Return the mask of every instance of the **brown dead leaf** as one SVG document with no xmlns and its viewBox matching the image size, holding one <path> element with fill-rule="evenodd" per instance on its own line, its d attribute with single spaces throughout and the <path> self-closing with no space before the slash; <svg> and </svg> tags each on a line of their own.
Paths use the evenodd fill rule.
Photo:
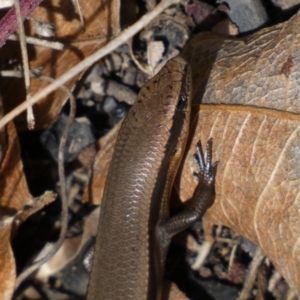
<svg viewBox="0 0 300 300">
<path fill-rule="evenodd" d="M 16 276 L 16 271 L 15 262 L 10 242 L 13 225 L 14 216 L 19 209 L 30 203 L 31 197 L 29 193 L 23 170 L 17 136 L 13 123 L 9 123 L 0 133 L 0 148 L 1 152 L 0 169 L 0 238 L 1 242 L 0 249 L 0 298 L 10 300 L 13 294 Z M 0 114 L 3 115 L 2 103 L 0 100 Z"/>
<path fill-rule="evenodd" d="M 11 121 L 1 133 L 0 145 L 2 161 L 0 163 L 0 238 L 1 242 L 0 247 L 0 299 L 11 299 L 14 289 L 16 277 L 16 270 L 15 261 L 11 247 L 11 238 L 17 226 L 22 222 L 26 220 L 28 216 L 45 206 L 56 198 L 53 193 L 47 192 L 42 196 L 34 200 L 29 192 L 25 176 L 23 170 L 23 166 L 20 153 L 20 149 L 16 130 L 14 125 Z"/>
<path fill-rule="evenodd" d="M 1 242 L 0 253 L 0 295 L 1 299 L 6 300 L 10 300 L 12 297 L 14 289 L 16 274 L 15 262 L 10 242 L 11 233 L 13 218 L 11 217 L 4 220 L 0 221 L 0 238 Z"/>
<path fill-rule="evenodd" d="M 199 118 L 194 121 L 191 131 L 192 135 L 180 180 L 179 187 L 181 199 L 186 200 L 192 196 L 196 183 L 192 177 L 193 159 L 197 141 L 204 143 L 211 137 L 213 138 L 213 159 L 220 161 L 216 181 L 216 200 L 205 216 L 206 220 L 227 226 L 259 245 L 264 253 L 274 264 L 295 292 L 300 296 L 300 194 L 300 104 L 299 100 L 300 90 L 300 12 L 287 22 L 262 30 L 243 39 L 223 39 L 207 33 L 197 35 L 186 48 L 183 55 L 191 64 L 193 73 L 194 103 L 203 103 L 200 108 Z"/>
<path fill-rule="evenodd" d="M 12 122 L 7 125 L 5 132 L 6 140 L 5 146 L 0 148 L 6 149 L 3 159 L 0 166 L 0 236 L 1 243 L 0 248 L 0 299 L 11 299 L 14 289 L 16 277 L 16 271 L 15 262 L 10 243 L 12 235 L 16 225 L 27 218 L 31 214 L 55 199 L 55 197 L 46 197 L 47 199 L 46 203 L 42 201 L 38 202 L 33 200 L 29 192 L 25 176 L 23 170 L 23 165 L 21 160 L 20 151 L 17 134 L 13 123 Z"/>
<path fill-rule="evenodd" d="M 10 209 L 10 213 L 15 213 L 20 210 L 26 205 L 30 205 L 32 200 L 31 196 L 29 192 L 25 176 L 23 172 L 23 166 L 20 155 L 20 151 L 18 139 L 16 130 L 12 122 L 7 125 L 6 133 L 7 139 L 7 150 L 0 166 L 0 215 L 5 216 Z"/>
<path fill-rule="evenodd" d="M 48 48 L 28 45 L 30 60 L 30 68 L 33 69 L 43 67 L 42 74 L 56 78 L 86 57 L 104 45 L 114 36 L 119 32 L 119 0 L 94 1 L 80 1 L 80 3 L 85 21 L 86 27 L 85 31 L 82 30 L 78 15 L 75 10 L 72 1 L 46 0 L 35 10 L 31 17 L 35 19 L 52 23 L 55 28 L 55 39 L 65 44 L 65 49 L 61 51 L 53 50 Z M 40 129 L 45 127 L 56 120 L 59 113 L 66 100 L 66 96 L 63 92 L 58 90 L 34 106 L 34 111 L 36 119 L 36 129 Z M 9 111 L 25 99 L 23 79 L 2 78 L 0 86 L 0 90 L 3 96 L 6 112 Z M 15 58 L 19 57 L 19 46 L 14 42 L 7 42 L 0 53 L 2 58 Z M 48 84 L 37 79 L 32 79 L 32 85 L 31 94 L 35 94 Z M 34 35 L 34 21 L 27 21 L 26 25 L 31 35 Z M 17 119 L 18 123 L 22 128 L 26 127 L 24 114 Z M 68 82 L 67 86 L 72 89 L 79 78 L 79 75 Z"/>
</svg>

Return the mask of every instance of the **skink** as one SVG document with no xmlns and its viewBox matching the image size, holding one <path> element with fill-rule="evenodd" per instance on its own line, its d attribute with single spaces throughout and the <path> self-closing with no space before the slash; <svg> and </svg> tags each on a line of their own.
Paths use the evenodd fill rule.
<svg viewBox="0 0 300 300">
<path fill-rule="evenodd" d="M 204 161 L 202 152 L 198 154 L 200 168 L 199 175 L 199 182 L 189 208 L 178 215 L 169 218 L 168 202 L 173 182 L 185 148 L 189 131 L 191 103 L 191 78 L 189 66 L 182 58 L 178 57 L 171 60 L 162 68 L 160 72 L 146 83 L 141 90 L 136 101 L 122 124 L 117 140 L 106 183 L 103 197 L 93 263 L 87 299 L 116 300 L 122 299 L 141 300 L 161 299 L 164 264 L 169 244 L 172 236 L 185 229 L 202 217 L 206 210 L 213 203 L 216 164 L 211 164 L 210 144 L 208 144 L 208 152 L 207 164 Z"/>
</svg>

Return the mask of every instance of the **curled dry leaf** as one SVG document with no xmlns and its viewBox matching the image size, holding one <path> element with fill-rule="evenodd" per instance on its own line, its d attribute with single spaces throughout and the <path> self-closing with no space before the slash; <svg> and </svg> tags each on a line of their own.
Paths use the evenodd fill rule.
<svg viewBox="0 0 300 300">
<path fill-rule="evenodd" d="M 80 2 L 86 26 L 85 30 L 83 30 L 77 13 L 71 1 L 49 0 L 45 0 L 34 12 L 31 17 L 37 20 L 52 23 L 54 26 L 55 35 L 54 39 L 59 41 L 65 44 L 65 49 L 61 51 L 43 47 L 28 45 L 30 64 L 30 69 L 43 68 L 42 74 L 56 78 L 60 76 L 67 70 L 103 46 L 114 36 L 119 32 L 119 0 L 99 1 L 82 1 Z M 55 121 L 60 111 L 66 100 L 65 92 L 57 90 L 34 106 L 34 112 L 36 120 L 36 129 L 40 129 L 45 127 Z M 25 92 L 23 79 L 2 78 L 0 88 L 4 101 L 5 110 L 9 111 L 25 99 Z M 7 42 L 5 46 L 0 51 L 2 58 L 15 59 L 19 56 L 19 46 L 16 47 L 16 42 Z M 32 79 L 32 83 L 31 94 L 34 94 L 48 84 L 37 79 Z M 26 128 L 26 118 L 24 114 L 18 118 L 18 126 Z M 35 34 L 34 29 L 36 21 L 28 21 L 30 36 Z M 67 86 L 72 89 L 79 78 L 78 75 L 68 82 Z"/>
<path fill-rule="evenodd" d="M 0 252 L 0 295 L 1 299 L 6 300 L 10 300 L 13 294 L 16 276 L 16 271 L 15 262 L 10 242 L 11 234 L 12 227 L 13 217 L 9 217 L 4 220 L 2 219 L 0 222 L 0 237 L 1 241 Z"/>
<path fill-rule="evenodd" d="M 16 276 L 16 269 L 14 257 L 12 251 L 10 242 L 15 223 L 17 221 L 22 221 L 29 215 L 28 211 L 28 207 L 32 207 L 34 203 L 28 189 L 26 179 L 23 172 L 23 166 L 20 155 L 20 151 L 17 134 L 13 123 L 9 123 L 4 131 L 5 138 L 1 139 L 1 149 L 5 150 L 2 154 L 3 158 L 1 162 L 0 169 L 0 238 L 1 242 L 0 249 L 0 299 L 11 299 L 14 288 Z"/>
<path fill-rule="evenodd" d="M 1 130 L 0 135 L 0 196 L 0 238 L 1 242 L 0 249 L 0 299 L 11 299 L 13 293 L 16 276 L 16 271 L 15 262 L 10 242 L 13 225 L 14 216 L 24 205 L 29 204 L 31 198 L 28 190 L 26 181 L 23 173 L 19 147 L 17 136 L 13 123 L 9 123 L 7 127 Z M 0 114 L 2 117 L 3 113 L 2 102 L 0 100 Z"/>
<path fill-rule="evenodd" d="M 21 160 L 20 149 L 16 130 L 14 125 L 11 121 L 0 133 L 0 148 L 1 152 L 0 173 L 0 238 L 1 242 L 0 247 L 0 299 L 11 299 L 14 289 L 16 277 L 16 270 L 15 261 L 10 243 L 14 231 L 19 223 L 23 222 L 27 217 L 55 199 L 55 195 L 50 192 L 46 192 L 44 196 L 34 199 L 30 195 L 23 169 L 23 165 Z M 0 103 L 0 110 L 2 113 L 2 107 Z"/>
<path fill-rule="evenodd" d="M 213 159 L 220 161 L 216 179 L 216 197 L 214 205 L 210 208 L 205 216 L 205 220 L 230 227 L 260 246 L 263 252 L 275 265 L 295 292 L 300 296 L 300 193 L 300 99 L 300 12 L 287 22 L 262 30 L 243 39 L 225 39 L 206 33 L 197 35 L 185 49 L 183 55 L 192 65 L 194 102 L 201 103 L 199 114 L 192 126 L 192 134 L 182 172 L 178 180 L 178 188 L 181 199 L 186 200 L 192 196 L 196 183 L 192 177 L 193 159 L 197 141 L 201 140 L 204 144 L 211 136 L 213 140 Z"/>
<path fill-rule="evenodd" d="M 3 207 L 1 202 L 0 231 L 0 238 L 1 242 L 0 249 L 0 299 L 7 300 L 11 299 L 14 291 L 16 278 L 16 269 L 15 260 L 11 245 L 11 239 L 17 225 L 21 222 L 27 219 L 30 215 L 34 213 L 56 199 L 56 195 L 51 192 L 47 192 L 42 196 L 32 200 L 27 197 L 24 197 L 24 208 L 19 210 L 15 213 L 16 209 L 9 207 Z M 10 177 L 11 180 L 15 182 L 16 189 L 15 192 L 16 196 L 20 196 L 24 191 L 24 196 L 29 195 L 28 189 L 20 188 L 14 179 Z M 17 200 L 17 202 L 11 201 L 18 206 L 22 205 L 22 201 Z M 24 181 L 22 179 L 23 175 L 20 176 L 20 181 Z M 13 199 L 14 195 L 10 198 Z"/>
<path fill-rule="evenodd" d="M 20 210 L 26 205 L 31 205 L 32 199 L 30 194 L 28 188 L 25 176 L 23 172 L 23 166 L 20 155 L 20 149 L 16 130 L 14 125 L 12 122 L 7 125 L 6 129 L 7 149 L 4 157 L 1 163 L 0 168 L 0 193 L 1 197 L 0 204 L 0 214 L 2 217 L 8 214 L 11 215 L 16 213 Z"/>
</svg>

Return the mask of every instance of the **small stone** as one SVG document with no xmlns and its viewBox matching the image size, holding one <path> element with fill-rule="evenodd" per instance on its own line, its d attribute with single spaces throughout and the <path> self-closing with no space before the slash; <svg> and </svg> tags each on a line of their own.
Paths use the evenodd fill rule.
<svg viewBox="0 0 300 300">
<path fill-rule="evenodd" d="M 103 102 L 103 106 L 102 107 L 104 112 L 106 112 L 108 114 L 112 112 L 117 106 L 117 104 L 114 98 L 110 96 L 107 97 L 106 96 Z"/>
<path fill-rule="evenodd" d="M 205 267 L 201 267 L 199 271 L 199 275 L 205 278 L 211 277 L 212 276 L 212 272 L 209 268 Z"/>
</svg>

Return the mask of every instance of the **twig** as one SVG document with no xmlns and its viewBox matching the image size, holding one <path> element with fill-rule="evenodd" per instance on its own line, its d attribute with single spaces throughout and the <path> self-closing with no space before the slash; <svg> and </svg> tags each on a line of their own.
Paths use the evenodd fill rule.
<svg viewBox="0 0 300 300">
<path fill-rule="evenodd" d="M 0 23 L 0 48 L 4 45 L 6 41 L 17 29 L 17 24 L 15 8 L 13 6 L 6 14 L 1 20 Z M 27 18 L 33 11 L 42 1 L 43 0 L 22 0 L 20 4 L 23 20 Z"/>
<path fill-rule="evenodd" d="M 24 77 L 24 73 L 19 70 L 3 70 L 1 71 L 0 72 L 0 76 L 3 77 L 11 77 L 20 78 Z M 41 76 L 41 68 L 35 68 L 30 71 L 30 77 L 33 78 L 38 78 L 36 77 Z"/>
<path fill-rule="evenodd" d="M 10 77 L 21 78 L 23 77 L 23 73 L 19 70 L 3 70 L 1 71 L 0 72 L 0 76 L 3 77 Z"/>
<path fill-rule="evenodd" d="M 35 37 L 26 36 L 25 39 L 26 39 L 26 43 L 49 48 L 56 50 L 63 50 L 64 46 L 65 45 L 59 42 L 55 42 L 37 38 Z M 16 41 L 20 40 L 19 39 L 19 37 L 15 34 L 14 34 L 9 37 L 9 40 Z"/>
<path fill-rule="evenodd" d="M 204 240 L 201 246 L 198 247 L 198 253 L 196 258 L 192 266 L 190 267 L 194 270 L 199 270 L 203 265 L 206 259 L 211 251 L 213 245 L 215 241 L 212 239 L 210 240 Z"/>
<path fill-rule="evenodd" d="M 255 282 L 257 275 L 257 271 L 260 265 L 262 264 L 263 260 L 265 257 L 262 251 L 258 246 L 250 266 L 249 272 L 245 280 L 243 288 L 239 296 L 238 300 L 246 300 L 249 298 L 250 292 Z"/>
<path fill-rule="evenodd" d="M 24 76 L 26 95 L 26 101 L 30 99 L 31 96 L 30 75 L 29 65 L 28 54 L 26 46 L 25 35 L 22 17 L 21 13 L 20 4 L 19 0 L 14 0 L 15 4 L 16 15 L 18 24 L 19 34 L 20 43 L 22 59 Z M 27 107 L 27 125 L 30 130 L 34 129 L 35 123 L 35 121 L 32 106 Z"/>
<path fill-rule="evenodd" d="M 228 265 L 228 269 L 231 274 L 231 272 L 232 266 L 234 261 L 236 252 L 238 248 L 238 244 L 236 240 L 235 243 L 233 245 L 231 252 L 229 261 Z"/>
<path fill-rule="evenodd" d="M 269 281 L 268 290 L 269 292 L 273 293 L 278 282 L 281 280 L 282 276 L 279 272 L 275 269 Z"/>
<path fill-rule="evenodd" d="M 52 258 L 60 248 L 64 241 L 66 235 L 68 223 L 68 201 L 66 184 L 64 168 L 64 151 L 67 139 L 68 134 L 73 121 L 75 117 L 76 107 L 76 102 L 74 97 L 70 90 L 66 86 L 61 86 L 61 89 L 65 91 L 68 95 L 70 99 L 70 113 L 69 117 L 68 122 L 65 128 L 62 136 L 60 142 L 58 154 L 58 166 L 59 176 L 61 187 L 62 208 L 61 219 L 61 229 L 60 233 L 59 238 L 55 244 L 50 247 L 47 243 L 46 246 L 45 255 L 40 259 L 35 262 L 21 273 L 17 279 L 15 288 L 17 289 L 23 281 L 35 271 Z M 53 82 L 53 79 L 47 76 L 40 76 L 39 79 Z"/>
<path fill-rule="evenodd" d="M 23 222 L 30 216 L 38 211 L 47 205 L 51 203 L 56 200 L 57 196 L 58 195 L 51 191 L 44 191 L 46 192 L 42 195 L 33 199 L 32 203 L 30 206 L 26 207 L 22 210 L 19 211 L 16 215 L 16 220 Z"/>
<path fill-rule="evenodd" d="M 79 0 L 73 0 L 73 3 L 79 15 L 81 25 L 83 30 L 85 30 L 85 24 L 82 12 L 81 6 Z"/>
<path fill-rule="evenodd" d="M 127 29 L 122 32 L 119 36 L 110 42 L 99 50 L 79 63 L 50 84 L 42 90 L 35 94 L 28 102 L 24 102 L 18 106 L 9 113 L 4 116 L 0 121 L 0 129 L 4 126 L 10 121 L 24 111 L 28 106 L 37 103 L 41 99 L 45 97 L 49 94 L 54 91 L 59 87 L 64 84 L 73 77 L 83 71 L 94 63 L 108 54 L 126 42 L 130 38 L 132 37 L 148 24 L 164 10 L 170 5 L 178 2 L 178 0 L 164 0 L 157 5 L 154 10 L 150 12 L 145 15 L 138 21 L 133 25 Z"/>
<path fill-rule="evenodd" d="M 143 66 L 138 60 L 135 56 L 134 51 L 133 53 L 132 42 L 134 40 L 130 39 L 129 38 L 128 43 L 130 56 L 131 58 L 138 68 L 139 69 L 146 74 L 150 76 L 153 76 L 153 73 L 148 66 Z"/>
</svg>

